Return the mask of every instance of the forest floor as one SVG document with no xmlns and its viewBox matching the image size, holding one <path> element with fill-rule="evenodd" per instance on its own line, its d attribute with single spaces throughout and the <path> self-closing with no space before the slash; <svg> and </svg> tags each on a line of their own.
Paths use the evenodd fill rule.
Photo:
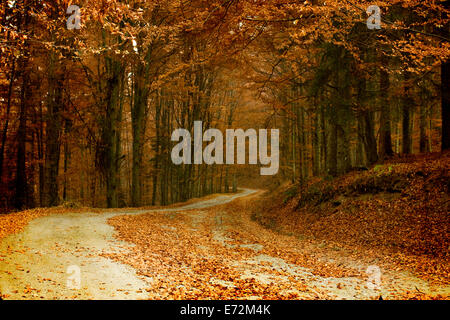
<svg viewBox="0 0 450 320">
<path fill-rule="evenodd" d="M 363 170 L 356 170 L 336 178 L 318 178 L 301 185 L 287 185 L 273 193 L 264 195 L 263 199 L 253 210 L 253 219 L 268 228 L 276 232 L 312 242 L 322 242 L 324 246 L 339 251 L 339 256 L 368 261 L 384 270 L 399 270 L 411 273 L 431 285 L 430 288 L 442 288 L 433 293 L 418 286 L 402 293 L 404 298 L 420 299 L 429 298 L 449 298 L 450 283 L 450 152 L 397 157 Z"/>
<path fill-rule="evenodd" d="M 145 289 L 150 285 L 146 277 L 138 277 L 134 269 L 127 265 L 115 261 L 105 256 L 114 252 L 127 252 L 130 244 L 116 239 L 114 228 L 106 223 L 109 218 L 122 215 L 138 215 L 148 212 L 150 208 L 134 209 L 117 209 L 109 210 L 82 208 L 75 209 L 58 207 L 47 209 L 34 209 L 0 216 L 0 296 L 4 299 L 144 299 L 149 296 Z M 186 209 L 197 208 L 201 209 L 229 202 L 237 197 L 246 196 L 247 192 L 231 195 L 215 195 L 189 201 L 183 204 L 177 204 L 165 209 L 157 208 L 150 209 L 159 214 Z M 66 283 L 72 275 L 71 265 L 80 269 L 81 289 L 74 289 Z"/>
<path fill-rule="evenodd" d="M 262 191 L 242 190 L 239 194 L 216 195 L 167 209 L 118 210 L 97 212 L 58 213 L 34 219 L 21 230 L 4 238 L 0 244 L 0 290 L 4 299 L 245 299 L 370 299 L 421 298 L 447 298 L 450 290 L 447 285 L 426 280 L 415 275 L 407 268 L 402 268 L 395 264 L 387 264 L 365 251 L 352 250 L 322 241 L 284 233 L 262 226 L 254 217 L 255 204 L 261 203 Z M 71 289 L 66 284 L 68 277 L 67 268 L 72 265 L 80 267 L 81 289 Z M 373 275 L 366 272 L 369 266 L 380 267 L 380 282 L 373 281 Z"/>
</svg>

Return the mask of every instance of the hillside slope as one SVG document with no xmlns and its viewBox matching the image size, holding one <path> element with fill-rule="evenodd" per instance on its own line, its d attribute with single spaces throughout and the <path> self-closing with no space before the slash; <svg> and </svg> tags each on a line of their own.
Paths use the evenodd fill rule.
<svg viewBox="0 0 450 320">
<path fill-rule="evenodd" d="M 449 246 L 450 208 L 449 194 L 450 186 L 450 153 L 443 155 L 437 154 L 415 157 L 400 158 L 378 165 L 366 171 L 355 171 L 334 179 L 319 179 L 302 186 L 296 185 L 286 186 L 265 199 L 255 211 L 253 218 L 268 228 L 307 239 L 323 240 L 330 245 L 372 254 L 378 259 L 410 269 L 422 277 L 444 284 L 449 284 Z"/>
</svg>

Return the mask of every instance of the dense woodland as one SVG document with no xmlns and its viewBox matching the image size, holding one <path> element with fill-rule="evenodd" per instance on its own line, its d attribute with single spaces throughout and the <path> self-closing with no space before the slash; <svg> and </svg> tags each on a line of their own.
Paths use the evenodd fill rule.
<svg viewBox="0 0 450 320">
<path fill-rule="evenodd" d="M 194 121 L 201 120 L 205 128 L 280 128 L 280 173 L 271 179 L 277 183 L 288 181 L 303 183 L 316 176 L 337 176 L 352 170 L 364 168 L 390 157 L 414 153 L 439 152 L 450 148 L 449 63 L 449 1 L 425 0 L 378 1 L 382 14 L 381 29 L 368 29 L 366 9 L 373 1 L 312 0 L 302 1 L 276 0 L 161 0 L 157 1 L 119 0 L 78 1 L 62 0 L 7 0 L 0 3 L 0 208 L 46 207 L 69 203 L 98 207 L 164 205 L 217 192 L 233 192 L 238 187 L 259 179 L 258 171 L 248 166 L 216 165 L 174 165 L 169 157 L 172 148 L 171 133 L 179 127 L 192 131 Z M 67 29 L 67 8 L 74 3 L 81 8 L 81 29 Z"/>
</svg>

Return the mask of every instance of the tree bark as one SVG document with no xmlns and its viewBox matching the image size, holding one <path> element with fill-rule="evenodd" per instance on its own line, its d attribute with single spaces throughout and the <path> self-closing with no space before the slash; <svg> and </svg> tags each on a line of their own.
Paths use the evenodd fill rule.
<svg viewBox="0 0 450 320">
<path fill-rule="evenodd" d="M 441 103 L 442 125 L 442 139 L 441 147 L 442 151 L 450 150 L 450 92 L 449 88 L 450 82 L 450 61 L 448 60 L 442 62 L 441 67 L 441 91 L 442 99 Z M 442 31 L 443 35 L 448 38 L 449 32 L 449 27 L 447 26 Z M 450 6 L 450 1 L 443 1 L 443 5 L 447 10 Z"/>
<path fill-rule="evenodd" d="M 420 118 L 419 135 L 419 149 L 421 153 L 429 152 L 428 138 L 427 133 L 427 110 L 426 105 L 424 101 L 422 101 L 420 108 L 420 115 L 419 113 Z"/>
<path fill-rule="evenodd" d="M 3 128 L 1 141 L 0 154 L 0 182 L 3 176 L 3 170 L 4 156 L 7 138 L 7 136 L 9 125 L 11 106 L 11 102 L 13 90 L 13 86 L 15 78 L 15 58 L 12 58 L 12 67 L 10 77 L 9 79 L 8 94 L 5 119 L 5 123 Z"/>
<path fill-rule="evenodd" d="M 441 90 L 442 100 L 441 104 L 442 120 L 442 151 L 450 150 L 450 92 L 449 88 L 450 82 L 450 61 L 442 62 L 441 69 Z"/>
<path fill-rule="evenodd" d="M 118 197 L 120 181 L 119 171 L 120 163 L 120 139 L 117 138 L 120 133 L 120 120 L 121 116 L 120 99 L 122 91 L 122 79 L 124 70 L 120 61 L 116 61 L 110 58 L 106 58 L 107 70 L 109 70 L 107 81 L 106 94 L 106 112 L 103 124 L 102 133 L 102 148 L 106 186 L 106 196 L 108 208 L 114 208 L 118 207 L 119 203 Z"/>
<path fill-rule="evenodd" d="M 46 146 L 45 151 L 44 174 L 43 206 L 47 207 L 56 206 L 59 201 L 59 192 L 58 179 L 60 155 L 62 125 L 61 114 L 63 101 L 62 96 L 63 81 L 62 76 L 64 72 L 57 74 L 55 56 L 50 57 L 49 74 L 49 87 L 48 91 L 46 123 Z"/>
<path fill-rule="evenodd" d="M 338 145 L 338 127 L 336 123 L 332 120 L 329 126 L 328 139 L 328 141 L 327 146 L 328 144 L 327 153 L 327 174 L 331 176 L 337 176 L 337 167 Z"/>
<path fill-rule="evenodd" d="M 141 179 L 142 173 L 142 158 L 144 143 L 145 129 L 146 113 L 148 94 L 145 81 L 146 79 L 144 66 L 140 65 L 137 69 L 134 92 L 134 102 L 131 109 L 132 119 L 132 134 L 133 138 L 132 147 L 132 154 L 133 158 L 132 163 L 132 182 L 131 199 L 132 205 L 136 207 L 141 206 L 142 196 L 142 190 L 141 192 L 142 183 Z"/>
<path fill-rule="evenodd" d="M 26 143 L 27 129 L 26 125 L 27 119 L 27 107 L 30 96 L 29 89 L 29 80 L 28 73 L 25 67 L 26 63 L 23 60 L 21 66 L 22 78 L 21 99 L 19 113 L 19 125 L 17 133 L 17 148 L 16 169 L 15 192 L 15 207 L 18 209 L 22 209 L 27 206 L 27 185 L 26 162 Z"/>
<path fill-rule="evenodd" d="M 404 90 L 402 100 L 402 154 L 411 154 L 411 147 L 410 124 L 410 110 L 412 102 L 410 95 L 409 80 L 410 76 L 406 71 L 404 78 Z"/>
<path fill-rule="evenodd" d="M 380 99 L 381 107 L 380 118 L 379 153 L 380 157 L 383 158 L 389 157 L 393 155 L 391 135 L 390 105 L 389 104 L 389 92 L 390 84 L 389 73 L 382 68 L 386 68 L 388 63 L 387 58 L 383 56 L 381 60 L 382 67 L 380 73 Z"/>
</svg>

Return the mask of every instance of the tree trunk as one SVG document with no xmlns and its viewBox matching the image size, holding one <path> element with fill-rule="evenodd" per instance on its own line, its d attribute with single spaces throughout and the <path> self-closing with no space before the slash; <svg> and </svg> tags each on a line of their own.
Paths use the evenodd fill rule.
<svg viewBox="0 0 450 320">
<path fill-rule="evenodd" d="M 411 146 L 410 125 L 410 110 L 412 102 L 410 96 L 409 79 L 410 77 L 408 73 L 405 73 L 404 86 L 404 90 L 402 100 L 402 150 L 403 154 L 411 154 Z"/>
<path fill-rule="evenodd" d="M 107 70 L 109 70 L 106 91 L 106 111 L 102 131 L 102 148 L 106 186 L 107 208 L 117 208 L 119 203 L 118 198 L 120 183 L 119 170 L 120 156 L 118 153 L 120 150 L 118 135 L 120 135 L 120 122 L 121 112 L 120 103 L 122 78 L 124 70 L 120 61 L 115 61 L 110 58 L 106 58 Z"/>
<path fill-rule="evenodd" d="M 375 163 L 378 159 L 376 138 L 375 137 L 374 128 L 373 111 L 368 108 L 367 104 L 367 100 L 366 89 L 367 81 L 363 78 L 359 80 L 358 88 L 358 92 L 359 108 L 361 109 L 360 114 L 361 119 L 360 124 L 360 129 L 362 129 L 358 134 L 362 136 L 362 140 L 366 155 L 366 159 L 369 165 Z"/>
<path fill-rule="evenodd" d="M 442 111 L 442 151 L 446 150 L 450 150 L 450 92 L 449 88 L 450 82 L 450 61 L 442 62 L 441 69 L 441 90 L 442 100 L 441 105 Z"/>
<path fill-rule="evenodd" d="M 65 131 L 64 152 L 64 168 L 63 166 L 64 173 L 64 177 L 63 196 L 63 200 L 66 201 L 68 200 L 68 185 L 67 176 L 69 164 L 70 152 L 68 137 L 69 134 L 71 129 L 71 125 L 72 125 L 70 120 L 66 120 L 65 123 L 65 128 L 64 133 Z M 82 188 L 82 184 L 81 184 L 80 188 L 81 190 Z"/>
<path fill-rule="evenodd" d="M 132 154 L 133 158 L 132 163 L 132 184 L 131 199 L 132 205 L 136 207 L 141 206 L 142 194 L 141 190 L 142 184 L 141 178 L 142 174 L 142 157 L 144 144 L 145 128 L 146 113 L 148 94 L 148 90 L 144 87 L 146 86 L 144 72 L 144 66 L 139 66 L 136 75 L 134 93 L 134 102 L 131 109 L 132 119 L 132 134 L 133 138 L 132 147 Z"/>
<path fill-rule="evenodd" d="M 8 94 L 5 119 L 5 123 L 3 129 L 1 141 L 0 154 L 0 182 L 3 176 L 3 168 L 5 148 L 7 139 L 7 135 L 8 131 L 10 114 L 11 108 L 11 102 L 13 91 L 13 86 L 15 78 L 15 58 L 12 58 L 12 64 L 10 78 L 9 76 Z"/>
<path fill-rule="evenodd" d="M 427 132 L 427 109 L 424 101 L 422 101 L 422 103 L 420 107 L 420 115 L 419 113 L 420 118 L 419 135 L 420 135 L 419 140 L 419 145 L 420 153 L 430 152 L 429 151 L 428 139 Z"/>
<path fill-rule="evenodd" d="M 27 206 L 27 189 L 26 156 L 27 121 L 28 104 L 31 97 L 30 86 L 30 80 L 29 76 L 27 52 L 23 52 L 18 63 L 21 74 L 22 82 L 19 113 L 19 124 L 17 134 L 17 146 L 15 195 L 14 204 L 17 209 L 21 209 Z M 23 16 L 19 17 L 18 25 L 19 30 L 28 30 L 29 14 L 27 10 Z M 28 1 L 26 1 L 25 6 L 28 5 Z M 22 18 L 23 20 L 23 29 L 22 26 Z"/>
<path fill-rule="evenodd" d="M 382 68 L 386 68 L 388 63 L 387 58 L 383 56 L 381 59 L 382 63 L 382 67 L 380 73 L 380 99 L 381 107 L 380 118 L 379 153 L 380 157 L 383 158 L 389 157 L 393 155 L 391 135 L 390 105 L 389 104 L 389 90 L 390 86 L 389 73 Z"/>
<path fill-rule="evenodd" d="M 332 120 L 329 126 L 328 141 L 327 146 L 328 144 L 327 153 L 327 174 L 331 176 L 337 176 L 337 167 L 338 145 L 338 127 L 336 123 Z"/>
<path fill-rule="evenodd" d="M 161 105 L 161 100 L 159 96 L 159 91 L 158 94 L 158 98 L 156 103 L 155 114 L 155 133 L 156 137 L 153 146 L 154 151 L 153 166 L 153 178 L 152 205 L 156 204 L 157 193 L 159 172 L 160 162 L 160 139 L 161 131 L 160 127 Z"/>
<path fill-rule="evenodd" d="M 62 97 L 63 80 L 60 75 L 56 74 L 55 66 L 56 62 L 54 56 L 50 57 L 49 74 L 49 86 L 47 104 L 46 127 L 46 146 L 45 151 L 44 174 L 43 206 L 47 207 L 56 206 L 59 201 L 59 192 L 58 179 L 60 154 L 61 140 L 60 142 L 62 127 L 61 116 L 63 100 Z M 65 72 L 61 72 L 62 76 Z"/>
<path fill-rule="evenodd" d="M 450 61 L 448 60 L 442 62 L 441 67 L 441 91 L 442 99 L 441 103 L 442 125 L 442 143 L 441 147 L 442 151 L 446 150 L 450 150 L 450 92 L 449 88 L 450 82 Z M 449 34 L 448 25 L 446 28 L 442 28 L 442 35 L 448 38 Z M 447 9 L 450 7 L 450 1 L 446 0 L 448 1 L 444 1 L 442 5 Z M 447 16 L 447 14 L 444 15 Z"/>
<path fill-rule="evenodd" d="M 364 136 L 363 134 L 364 130 L 364 126 L 362 117 L 358 117 L 357 120 L 357 138 L 355 162 L 356 165 L 362 167 L 367 166 L 366 153 L 363 151 L 365 150 L 364 143 Z"/>
<path fill-rule="evenodd" d="M 26 125 L 27 119 L 27 104 L 30 98 L 29 87 L 29 79 L 27 75 L 28 73 L 25 67 L 26 63 L 21 64 L 22 79 L 21 98 L 19 113 L 19 125 L 17 133 L 17 156 L 16 161 L 15 202 L 15 207 L 18 209 L 23 209 L 27 204 L 27 186 L 26 163 L 26 143 L 27 129 Z"/>
<path fill-rule="evenodd" d="M 360 125 L 360 130 L 362 130 L 358 133 L 362 136 L 362 140 L 366 156 L 367 164 L 370 165 L 374 163 L 378 160 L 377 149 L 377 145 L 374 133 L 373 116 L 372 112 L 367 110 L 362 113 Z"/>
</svg>

